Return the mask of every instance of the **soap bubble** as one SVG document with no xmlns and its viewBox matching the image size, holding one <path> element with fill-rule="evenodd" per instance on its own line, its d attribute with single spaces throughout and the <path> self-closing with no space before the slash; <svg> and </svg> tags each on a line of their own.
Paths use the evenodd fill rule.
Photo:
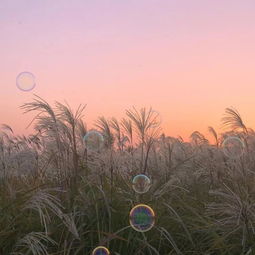
<svg viewBox="0 0 255 255">
<path fill-rule="evenodd" d="M 17 76 L 16 80 L 16 84 L 19 89 L 23 91 L 30 91 L 34 88 L 36 84 L 35 81 L 35 77 L 32 73 L 28 72 L 22 72 Z"/>
<path fill-rule="evenodd" d="M 151 183 L 151 182 L 150 178 L 143 174 L 139 174 L 134 177 L 132 182 L 132 186 L 135 192 L 136 191 L 138 193 L 143 194 L 141 193 L 145 193 L 150 189 Z"/>
<path fill-rule="evenodd" d="M 222 146 L 224 154 L 228 157 L 234 159 L 241 157 L 244 152 L 244 150 L 245 146 L 243 141 L 239 138 L 235 136 L 229 136 L 223 141 Z"/>
<path fill-rule="evenodd" d="M 110 255 L 110 253 L 108 249 L 105 247 L 103 246 L 99 246 L 97 247 L 93 250 L 92 255 Z"/>
<path fill-rule="evenodd" d="M 104 144 L 104 140 L 103 136 L 100 132 L 93 130 L 91 131 L 90 131 L 84 136 L 84 140 L 86 148 L 89 150 L 94 151 L 98 151 L 102 148 Z"/>
<path fill-rule="evenodd" d="M 129 219 L 130 224 L 133 229 L 139 232 L 146 232 L 148 231 L 154 226 L 155 222 L 155 214 L 152 208 L 144 204 L 139 204 L 132 208 L 130 212 Z"/>
</svg>

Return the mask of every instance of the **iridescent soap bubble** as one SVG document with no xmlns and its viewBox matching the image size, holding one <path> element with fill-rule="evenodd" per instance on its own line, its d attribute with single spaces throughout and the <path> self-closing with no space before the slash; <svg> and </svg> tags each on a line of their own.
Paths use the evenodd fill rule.
<svg viewBox="0 0 255 255">
<path fill-rule="evenodd" d="M 97 247 L 93 250 L 92 255 L 110 255 L 110 253 L 108 249 L 105 247 L 103 246 L 99 246 Z"/>
<path fill-rule="evenodd" d="M 145 193 L 150 189 L 151 185 L 151 181 L 149 177 L 143 174 L 138 174 L 140 175 L 136 175 L 133 179 L 132 182 L 132 186 L 135 192 L 140 193 L 140 194 Z"/>
<path fill-rule="evenodd" d="M 34 88 L 36 84 L 35 81 L 35 77 L 32 73 L 28 72 L 22 72 L 17 76 L 16 80 L 16 84 L 19 89 L 23 91 L 30 91 Z"/>
<path fill-rule="evenodd" d="M 146 232 L 148 231 L 154 226 L 155 222 L 155 214 L 152 208 L 144 204 L 139 204 L 132 208 L 129 215 L 129 220 L 131 227 L 135 230 L 139 232 Z"/>
<path fill-rule="evenodd" d="M 100 132 L 93 130 L 92 130 L 88 132 L 87 133 L 84 137 L 84 139 L 85 145 L 88 150 L 94 151 L 98 151 L 102 148 L 104 144 L 104 140 L 103 136 Z"/>
<path fill-rule="evenodd" d="M 224 154 L 228 157 L 234 159 L 241 157 L 243 155 L 245 146 L 244 142 L 239 138 L 235 136 L 229 136 L 223 141 L 222 146 Z"/>
</svg>

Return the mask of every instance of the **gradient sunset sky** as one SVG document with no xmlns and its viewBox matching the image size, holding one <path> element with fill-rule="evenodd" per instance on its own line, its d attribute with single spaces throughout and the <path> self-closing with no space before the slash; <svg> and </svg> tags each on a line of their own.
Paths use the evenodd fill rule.
<svg viewBox="0 0 255 255">
<path fill-rule="evenodd" d="M 0 0 L 0 123 L 10 124 L 16 134 L 30 134 L 33 129 L 25 130 L 35 113 L 23 115 L 19 107 L 23 103 L 31 101 L 34 93 L 52 104 L 56 101 L 64 102 L 65 99 L 74 109 L 81 103 L 87 105 L 84 119 L 89 128 L 93 127 L 93 121 L 99 116 L 120 118 L 125 116 L 125 108 L 150 106 L 161 113 L 163 131 L 170 136 L 181 136 L 186 139 L 195 130 L 201 131 L 208 137 L 207 127 L 212 126 L 219 132 L 223 131 L 220 127 L 220 121 L 226 107 L 235 107 L 240 113 L 248 127 L 255 128 L 255 0 L 249 0 L 120 0 Z M 25 71 L 32 72 L 36 78 L 36 87 L 30 92 L 20 91 L 16 85 L 16 78 L 19 73 Z"/>
</svg>

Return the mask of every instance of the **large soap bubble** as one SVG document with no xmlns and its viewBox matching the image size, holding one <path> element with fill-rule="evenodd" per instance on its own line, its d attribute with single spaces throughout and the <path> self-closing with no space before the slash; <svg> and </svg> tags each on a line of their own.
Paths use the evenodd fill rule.
<svg viewBox="0 0 255 255">
<path fill-rule="evenodd" d="M 150 189 L 151 185 L 151 181 L 150 178 L 143 174 L 138 174 L 140 175 L 137 175 L 133 178 L 132 182 L 132 186 L 134 190 L 138 193 L 143 194 L 141 193 L 145 193 Z"/>
<path fill-rule="evenodd" d="M 222 146 L 223 151 L 226 156 L 232 159 L 235 159 L 240 157 L 243 155 L 245 146 L 243 141 L 238 137 L 234 136 L 229 136 L 223 141 Z"/>
<path fill-rule="evenodd" d="M 108 249 L 105 247 L 103 246 L 99 246 L 97 247 L 93 250 L 92 255 L 110 255 L 110 253 Z"/>
<path fill-rule="evenodd" d="M 87 133 L 83 138 L 85 143 L 86 148 L 91 151 L 98 151 L 103 148 L 104 143 L 104 139 L 103 135 L 99 132 L 95 130 L 92 130 L 88 132 Z"/>
<path fill-rule="evenodd" d="M 143 204 L 139 204 L 132 208 L 129 215 L 129 219 L 131 227 L 135 230 L 139 232 L 146 232 L 148 231 L 154 226 L 155 222 L 155 214 L 152 208 L 147 205 Z"/>
<path fill-rule="evenodd" d="M 34 88 L 36 84 L 35 81 L 35 77 L 32 73 L 28 72 L 22 72 L 17 76 L 16 80 L 16 84 L 19 89 L 23 91 L 30 91 Z"/>
</svg>

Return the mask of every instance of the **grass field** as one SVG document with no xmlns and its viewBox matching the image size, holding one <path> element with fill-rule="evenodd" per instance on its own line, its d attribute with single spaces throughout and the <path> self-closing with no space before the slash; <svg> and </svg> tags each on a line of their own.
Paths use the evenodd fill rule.
<svg viewBox="0 0 255 255">
<path fill-rule="evenodd" d="M 89 132 L 84 122 L 85 106 L 81 106 L 74 112 L 70 107 L 57 102 L 53 107 L 36 95 L 34 100 L 21 106 L 24 113 L 34 111 L 34 134 L 29 136 L 16 136 L 8 125 L 3 125 L 0 134 L 0 254 L 70 255 L 91 254 L 94 248 L 100 245 L 107 247 L 113 255 L 149 255 L 158 254 L 162 255 L 181 254 L 211 255 L 215 254 L 226 255 L 255 254 L 255 208 L 254 204 L 255 194 L 255 134 L 253 130 L 245 126 L 238 112 L 234 109 L 227 108 L 221 124 L 229 131 L 219 135 L 213 128 L 209 126 L 211 144 L 200 132 L 196 131 L 191 134 L 189 143 L 183 141 L 181 137 L 177 138 L 165 136 L 161 129 L 159 114 L 151 109 L 139 109 L 133 108 L 126 111 L 126 117 L 120 120 L 100 117 L 95 121 L 95 129 L 103 136 L 103 145 L 91 150 L 83 139 Z M 129 225 L 129 211 L 136 205 L 141 203 L 149 206 L 155 211 L 155 226 L 147 232 L 137 232 Z M 136 174 L 146 174 L 152 181 L 149 191 L 143 194 L 136 193 L 132 186 L 132 180 Z M 234 137 L 242 142 L 239 148 L 222 146 L 228 137 Z"/>
</svg>

